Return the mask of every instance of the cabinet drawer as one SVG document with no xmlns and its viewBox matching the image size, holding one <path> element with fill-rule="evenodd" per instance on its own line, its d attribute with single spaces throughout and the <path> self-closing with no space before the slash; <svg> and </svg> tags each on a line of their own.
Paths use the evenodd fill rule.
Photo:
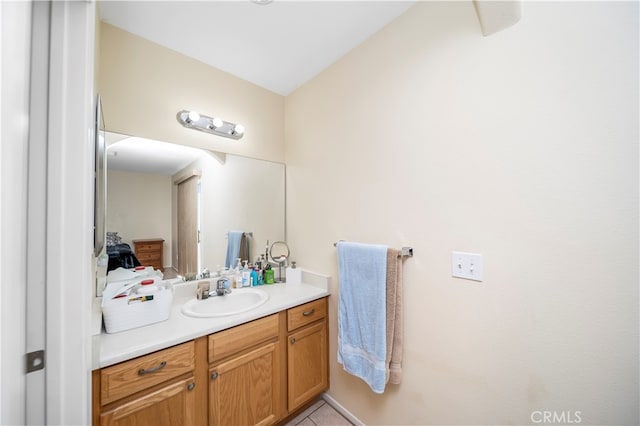
<svg viewBox="0 0 640 426">
<path fill-rule="evenodd" d="M 104 405 L 168 380 L 193 370 L 195 361 L 194 341 L 186 343 L 163 350 L 128 361 L 101 370 L 101 404 Z"/>
<path fill-rule="evenodd" d="M 136 256 L 140 262 L 147 261 L 151 261 L 160 260 L 160 256 L 159 252 L 139 252 L 141 253 L 136 253 Z"/>
<path fill-rule="evenodd" d="M 326 302 L 326 298 L 317 300 L 292 308 L 287 311 L 287 328 L 289 332 L 300 327 L 318 320 L 324 318 L 327 312 Z"/>
<path fill-rule="evenodd" d="M 161 243 L 137 243 L 139 244 L 135 244 L 135 248 L 136 252 L 139 251 L 157 251 L 162 247 Z"/>
<path fill-rule="evenodd" d="M 212 363 L 241 350 L 246 349 L 254 345 L 277 337 L 279 332 L 279 326 L 278 313 L 270 316 L 260 319 L 226 330 L 210 335 L 208 345 L 208 355 L 209 363 Z"/>
</svg>

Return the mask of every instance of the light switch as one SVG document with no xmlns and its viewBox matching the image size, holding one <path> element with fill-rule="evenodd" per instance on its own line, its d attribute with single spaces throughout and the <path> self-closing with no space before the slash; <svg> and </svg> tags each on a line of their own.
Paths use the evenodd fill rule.
<svg viewBox="0 0 640 426">
<path fill-rule="evenodd" d="M 478 281 L 482 281 L 483 277 L 483 272 L 482 255 L 480 254 L 462 252 L 452 251 L 452 276 L 460 278 Z"/>
</svg>

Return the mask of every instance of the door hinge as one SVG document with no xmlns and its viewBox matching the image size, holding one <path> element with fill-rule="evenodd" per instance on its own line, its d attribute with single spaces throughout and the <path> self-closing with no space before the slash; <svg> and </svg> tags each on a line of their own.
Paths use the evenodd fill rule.
<svg viewBox="0 0 640 426">
<path fill-rule="evenodd" d="M 26 373 L 29 373 L 43 369 L 45 366 L 45 350 L 38 350 L 26 354 Z"/>
</svg>

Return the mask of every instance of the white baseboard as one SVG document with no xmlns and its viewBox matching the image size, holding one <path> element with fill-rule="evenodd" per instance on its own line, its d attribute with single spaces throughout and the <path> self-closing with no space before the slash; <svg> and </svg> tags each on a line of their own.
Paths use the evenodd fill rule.
<svg viewBox="0 0 640 426">
<path fill-rule="evenodd" d="M 337 411 L 353 424 L 356 426 L 365 426 L 365 424 L 343 406 L 334 398 L 326 392 L 322 394 L 322 396 L 326 403 L 330 405 Z"/>
</svg>

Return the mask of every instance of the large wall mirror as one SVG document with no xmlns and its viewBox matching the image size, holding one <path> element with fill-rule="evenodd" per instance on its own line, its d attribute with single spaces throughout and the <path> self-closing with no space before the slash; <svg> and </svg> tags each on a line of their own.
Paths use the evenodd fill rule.
<svg viewBox="0 0 640 426">
<path fill-rule="evenodd" d="M 198 149 L 165 142 L 106 132 L 107 150 L 107 186 L 106 231 L 134 249 L 134 240 L 163 239 L 163 266 L 166 277 L 185 276 L 201 272 L 204 267 L 212 271 L 225 264 L 229 231 L 243 231 L 249 239 L 251 262 L 264 251 L 267 241 L 285 240 L 285 164 Z"/>
</svg>

